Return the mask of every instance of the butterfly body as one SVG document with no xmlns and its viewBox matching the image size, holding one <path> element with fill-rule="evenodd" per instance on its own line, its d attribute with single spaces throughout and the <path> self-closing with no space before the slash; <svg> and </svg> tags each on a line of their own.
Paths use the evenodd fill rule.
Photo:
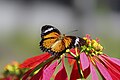
<svg viewBox="0 0 120 80">
<path fill-rule="evenodd" d="M 42 27 L 41 32 L 41 37 L 42 39 L 40 43 L 40 47 L 42 51 L 45 51 L 50 53 L 54 55 L 55 54 L 60 55 L 66 51 L 66 49 L 74 47 L 79 45 L 79 42 L 81 39 L 84 44 L 84 40 L 81 38 L 73 36 L 66 36 L 65 34 L 61 35 L 60 31 L 56 28 L 52 26 L 48 25 L 46 25 Z"/>
</svg>

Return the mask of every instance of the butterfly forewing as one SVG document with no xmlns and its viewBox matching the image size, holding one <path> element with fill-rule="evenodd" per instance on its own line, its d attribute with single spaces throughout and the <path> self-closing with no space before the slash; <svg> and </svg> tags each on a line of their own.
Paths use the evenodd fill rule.
<svg viewBox="0 0 120 80">
<path fill-rule="evenodd" d="M 61 34 L 59 30 L 58 29 L 54 27 L 49 25 L 46 25 L 42 27 L 41 32 L 41 38 L 44 38 L 55 37 L 59 36 Z"/>
<path fill-rule="evenodd" d="M 63 41 L 61 40 L 59 40 L 55 42 L 51 47 L 51 51 L 55 53 L 60 53 L 64 51 L 65 50 L 65 46 Z"/>
<path fill-rule="evenodd" d="M 52 26 L 48 25 L 46 25 L 42 27 L 41 31 L 41 35 L 42 41 L 41 39 L 40 46 L 41 50 L 46 51 L 53 54 L 55 51 L 55 49 L 53 52 L 51 47 L 54 43 L 55 45 L 55 43 L 58 39 L 60 36 L 60 31 L 56 28 Z M 58 49 L 58 51 L 59 51 L 59 50 Z"/>
<path fill-rule="evenodd" d="M 52 32 L 50 33 L 46 34 L 48 35 L 43 36 L 44 40 L 46 38 L 52 38 L 50 37 L 54 38 L 57 38 L 61 35 L 56 32 Z"/>
<path fill-rule="evenodd" d="M 47 38 L 49 39 L 45 39 L 41 41 L 40 45 L 45 48 L 50 49 L 53 44 L 54 44 L 57 39 L 58 38 Z"/>
</svg>

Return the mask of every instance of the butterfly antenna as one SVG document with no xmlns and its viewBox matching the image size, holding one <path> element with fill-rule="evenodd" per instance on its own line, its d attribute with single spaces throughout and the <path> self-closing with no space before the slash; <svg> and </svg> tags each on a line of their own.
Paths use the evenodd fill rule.
<svg viewBox="0 0 120 80">
<path fill-rule="evenodd" d="M 79 31 L 80 30 L 73 30 L 66 33 L 67 34 Z"/>
</svg>

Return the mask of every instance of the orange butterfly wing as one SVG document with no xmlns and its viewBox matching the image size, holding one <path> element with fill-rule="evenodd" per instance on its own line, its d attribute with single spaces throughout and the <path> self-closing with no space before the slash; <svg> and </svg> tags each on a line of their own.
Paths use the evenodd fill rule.
<svg viewBox="0 0 120 80">
<path fill-rule="evenodd" d="M 43 35 L 43 39 L 48 38 L 52 38 L 50 37 L 57 38 L 61 35 L 56 32 L 52 32 L 48 34 L 44 36 Z"/>
<path fill-rule="evenodd" d="M 54 54 L 54 50 L 53 52 L 51 48 L 53 44 L 57 41 L 60 36 L 60 34 L 59 30 L 54 27 L 49 25 L 46 25 L 42 27 L 41 31 L 41 35 L 42 41 L 41 39 L 40 46 L 41 50 L 44 51 L 48 52 L 52 54 Z"/>
<path fill-rule="evenodd" d="M 65 36 L 63 39 L 64 44 L 66 48 L 70 47 L 72 40 L 72 38 L 70 37 Z"/>
<path fill-rule="evenodd" d="M 43 40 L 42 44 L 44 48 L 50 49 L 53 44 L 54 44 L 57 39 L 58 38 L 48 38 L 50 39 Z"/>
<path fill-rule="evenodd" d="M 64 51 L 65 50 L 65 46 L 63 41 L 61 40 L 56 41 L 51 47 L 51 50 L 56 53 L 60 53 Z"/>
</svg>

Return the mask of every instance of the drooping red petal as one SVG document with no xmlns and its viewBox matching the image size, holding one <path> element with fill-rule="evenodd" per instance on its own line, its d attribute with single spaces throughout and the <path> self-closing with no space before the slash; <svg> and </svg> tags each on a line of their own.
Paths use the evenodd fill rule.
<svg viewBox="0 0 120 80">
<path fill-rule="evenodd" d="M 70 76 L 70 80 L 76 80 L 80 78 L 80 75 L 78 71 L 77 63 L 75 62 L 73 66 L 73 68 Z"/>
<path fill-rule="evenodd" d="M 80 64 L 81 64 L 84 76 L 84 78 L 87 78 L 90 73 L 90 64 L 88 58 L 84 52 L 80 54 Z"/>
<path fill-rule="evenodd" d="M 90 71 L 92 75 L 92 80 L 98 80 L 98 77 L 93 65 L 92 64 L 90 61 Z"/>
<path fill-rule="evenodd" d="M 44 70 L 46 66 L 45 66 L 41 68 L 40 71 L 33 76 L 32 77 L 30 80 L 42 80 L 43 74 L 43 70 Z"/>
<path fill-rule="evenodd" d="M 58 61 L 55 62 L 47 67 L 43 72 L 43 78 L 40 80 L 50 80 L 50 79 L 52 76 L 55 70 L 58 65 Z"/>
<path fill-rule="evenodd" d="M 54 63 L 50 65 L 48 63 L 45 67 L 41 67 L 43 68 L 35 75 L 30 79 L 33 80 L 50 80 L 50 79 L 52 76 L 58 64 L 57 60 L 55 63 L 54 61 Z"/>
<path fill-rule="evenodd" d="M 102 75 L 106 80 L 112 80 L 112 78 L 106 68 L 102 63 L 96 61 L 96 64 L 98 69 Z"/>
<path fill-rule="evenodd" d="M 69 53 L 68 55 L 68 62 L 71 66 L 72 65 L 76 62 L 75 61 L 71 55 Z"/>
<path fill-rule="evenodd" d="M 120 59 L 114 58 L 110 58 L 111 61 L 120 66 Z"/>
<path fill-rule="evenodd" d="M 110 58 L 109 56 L 105 55 L 101 55 L 101 57 L 102 57 L 106 60 L 111 64 L 114 65 L 114 66 L 120 73 L 120 59 L 114 58 Z"/>
<path fill-rule="evenodd" d="M 46 60 L 50 57 L 50 54 L 48 53 L 43 53 L 45 54 L 41 54 L 37 56 L 30 58 L 29 58 L 26 60 L 21 64 L 20 63 L 20 68 L 33 68 L 37 66 L 39 64 Z"/>
<path fill-rule="evenodd" d="M 55 78 L 55 80 L 68 80 L 67 73 L 65 69 L 64 62 L 62 60 L 62 65 L 60 69 L 56 75 Z"/>
<path fill-rule="evenodd" d="M 115 63 L 115 59 L 111 58 L 113 60 L 108 62 L 115 65 L 114 66 L 120 73 L 120 66 L 118 62 L 118 65 L 116 61 Z M 114 59 L 114 63 L 113 61 Z M 117 59 L 116 58 L 116 60 L 117 60 Z"/>
<path fill-rule="evenodd" d="M 120 59 L 114 58 L 112 58 L 106 55 L 101 55 L 101 56 L 114 63 L 119 66 L 120 66 Z"/>
<path fill-rule="evenodd" d="M 23 75 L 22 80 L 27 80 L 27 79 L 32 71 L 34 70 L 32 69 L 29 70 Z"/>
<path fill-rule="evenodd" d="M 108 68 L 108 71 L 110 74 L 113 80 L 119 80 L 120 78 L 119 79 L 120 76 L 116 76 L 116 74 L 115 74 L 110 70 Z"/>
<path fill-rule="evenodd" d="M 110 73 L 111 77 L 114 73 L 114 76 L 112 78 L 116 76 L 116 77 L 120 78 L 120 71 L 113 65 L 115 64 L 112 64 L 109 62 L 108 61 L 106 58 L 99 56 L 99 57 L 106 67 Z M 112 71 L 113 74 L 111 74 Z"/>
</svg>

